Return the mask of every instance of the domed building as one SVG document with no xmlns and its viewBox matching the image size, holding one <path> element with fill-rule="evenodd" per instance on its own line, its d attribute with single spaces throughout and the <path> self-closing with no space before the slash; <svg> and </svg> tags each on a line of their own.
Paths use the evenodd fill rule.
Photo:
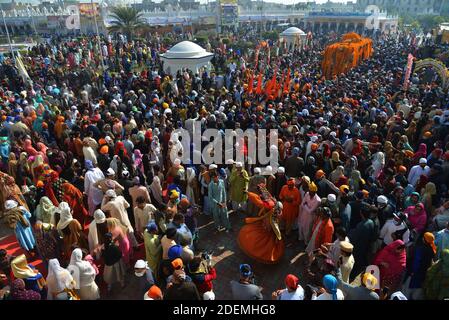
<svg viewBox="0 0 449 320">
<path fill-rule="evenodd" d="M 306 41 L 307 35 L 304 31 L 296 27 L 290 27 L 282 32 L 280 35 L 281 39 L 287 43 L 287 47 L 290 48 L 295 48 L 293 47 L 298 46 L 302 47 Z"/>
<path fill-rule="evenodd" d="M 208 52 L 200 46 L 192 42 L 188 41 L 182 41 L 171 48 L 165 53 L 161 55 L 161 58 L 164 63 L 164 71 L 169 74 L 176 75 L 177 71 L 187 68 L 188 69 L 195 73 L 199 73 L 200 69 L 205 67 L 207 70 L 209 67 L 209 63 L 213 56 L 213 53 Z"/>
</svg>

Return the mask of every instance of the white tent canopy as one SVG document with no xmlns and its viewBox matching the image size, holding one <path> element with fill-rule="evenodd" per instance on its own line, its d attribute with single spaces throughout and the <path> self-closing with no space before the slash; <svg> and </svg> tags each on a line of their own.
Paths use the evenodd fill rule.
<svg viewBox="0 0 449 320">
<path fill-rule="evenodd" d="M 291 27 L 285 30 L 281 33 L 281 36 L 301 36 L 301 35 L 305 36 L 307 34 L 304 31 L 296 27 Z"/>
<path fill-rule="evenodd" d="M 286 42 L 288 46 L 293 45 L 291 46 L 298 45 L 302 46 L 307 38 L 307 34 L 302 30 L 296 27 L 290 27 L 283 31 L 280 35 L 282 39 Z"/>
<path fill-rule="evenodd" d="M 165 53 L 161 55 L 161 58 L 164 62 L 164 71 L 173 75 L 177 73 L 178 70 L 181 70 L 186 68 L 190 70 L 195 73 L 198 73 L 200 68 L 209 66 L 209 62 L 212 58 L 213 54 L 207 51 L 198 45 L 192 42 L 188 41 L 182 41 L 171 48 Z"/>
</svg>

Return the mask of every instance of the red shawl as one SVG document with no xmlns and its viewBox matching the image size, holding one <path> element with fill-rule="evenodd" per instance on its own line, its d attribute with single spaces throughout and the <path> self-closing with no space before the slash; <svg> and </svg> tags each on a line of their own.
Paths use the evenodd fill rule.
<svg viewBox="0 0 449 320">
<path fill-rule="evenodd" d="M 399 253 L 396 252 L 396 249 L 400 246 L 404 245 L 404 242 L 401 240 L 396 240 L 381 250 L 377 255 L 373 262 L 374 265 L 378 265 L 380 270 L 381 276 L 383 278 L 389 278 L 396 277 L 402 274 L 406 267 L 406 253 L 404 249 Z M 383 262 L 388 263 L 388 267 L 386 267 L 379 265 Z"/>
</svg>

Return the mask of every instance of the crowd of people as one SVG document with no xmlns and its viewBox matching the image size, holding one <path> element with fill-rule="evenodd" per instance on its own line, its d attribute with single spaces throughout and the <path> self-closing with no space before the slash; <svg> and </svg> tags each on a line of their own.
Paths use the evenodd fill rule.
<svg viewBox="0 0 449 320">
<path fill-rule="evenodd" d="M 3 225 L 12 230 L 25 254 L 11 256 L 4 248 L 0 251 L 2 297 L 14 300 L 94 300 L 106 297 L 118 285 L 130 300 L 215 300 L 214 282 L 218 275 L 211 254 L 197 250 L 202 245 L 198 222 L 199 214 L 213 222 L 218 235 L 240 229 L 235 240 L 246 255 L 263 264 L 280 263 L 285 256 L 285 241 L 292 241 L 298 253 L 305 251 L 304 271 L 285 275 L 285 287 L 272 293 L 271 299 L 288 300 L 443 299 L 449 297 L 449 102 L 437 79 L 423 81 L 417 73 L 411 75 L 409 90 L 402 90 L 408 54 L 418 51 L 410 34 L 375 34 L 373 56 L 346 74 L 323 80 L 320 65 L 325 46 L 337 39 L 336 35 L 313 34 L 303 47 L 287 48 L 269 40 L 270 50 L 233 50 L 232 45 L 214 47 L 213 71 L 197 74 L 185 69 L 172 76 L 165 73 L 158 55 L 166 49 L 158 36 L 145 41 L 127 41 L 123 38 L 101 37 L 101 54 L 107 69 L 103 71 L 95 39 L 87 37 L 72 39 L 55 38 L 32 48 L 22 58 L 29 77 L 22 77 L 11 58 L 2 55 L 0 94 L 0 209 Z M 277 129 L 278 169 L 231 159 L 209 165 L 181 162 L 183 147 L 174 130 L 184 128 L 195 136 L 193 123 L 200 120 L 202 129 Z M 227 284 L 234 299 L 260 299 L 264 297 L 250 265 L 234 266 L 241 276 Z M 268 96 L 248 90 L 251 74 L 262 73 L 265 85 L 277 71 L 277 82 L 282 82 L 287 71 L 291 79 L 278 94 Z M 245 226 L 232 226 L 229 215 L 232 211 Z M 41 258 L 44 270 L 38 270 L 30 262 Z M 237 146 L 247 155 L 248 140 Z M 144 259 L 135 259 L 140 247 L 144 247 Z M 258 43 L 257 34 L 244 37 Z M 180 158 L 169 157 L 175 149 Z"/>
</svg>

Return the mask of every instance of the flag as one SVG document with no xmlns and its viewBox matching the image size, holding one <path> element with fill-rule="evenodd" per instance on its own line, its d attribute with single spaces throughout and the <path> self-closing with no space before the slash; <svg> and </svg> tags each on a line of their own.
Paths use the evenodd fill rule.
<svg viewBox="0 0 449 320">
<path fill-rule="evenodd" d="M 281 81 L 278 85 L 276 89 L 277 89 L 276 94 L 279 99 L 282 95 L 283 88 L 285 79 L 285 69 L 282 74 Z"/>
<path fill-rule="evenodd" d="M 263 76 L 261 72 L 258 77 L 258 83 L 256 89 L 256 94 L 258 95 L 262 94 L 262 84 L 263 78 L 262 78 Z"/>
<path fill-rule="evenodd" d="M 270 66 L 271 52 L 270 47 L 268 41 L 267 44 L 267 48 L 268 52 L 267 61 L 267 66 Z"/>
<path fill-rule="evenodd" d="M 17 52 L 16 61 L 16 66 L 20 75 L 22 78 L 24 82 L 32 81 L 28 74 L 23 64 L 21 56 L 19 52 Z"/>
<path fill-rule="evenodd" d="M 288 69 L 287 76 L 284 83 L 283 89 L 283 93 L 287 91 L 289 91 L 291 79 L 291 71 L 292 70 Z"/>
<path fill-rule="evenodd" d="M 252 71 L 251 74 L 249 81 L 248 91 L 251 95 L 253 92 L 253 86 L 254 78 L 254 74 Z"/>
<path fill-rule="evenodd" d="M 272 87 L 273 82 L 272 79 L 266 82 L 265 90 L 265 94 L 267 97 L 271 95 L 271 93 L 273 86 Z"/>
<path fill-rule="evenodd" d="M 256 48 L 255 55 L 255 68 L 254 66 L 255 71 L 257 70 L 259 57 L 259 50 L 260 52 L 259 44 Z"/>
</svg>

